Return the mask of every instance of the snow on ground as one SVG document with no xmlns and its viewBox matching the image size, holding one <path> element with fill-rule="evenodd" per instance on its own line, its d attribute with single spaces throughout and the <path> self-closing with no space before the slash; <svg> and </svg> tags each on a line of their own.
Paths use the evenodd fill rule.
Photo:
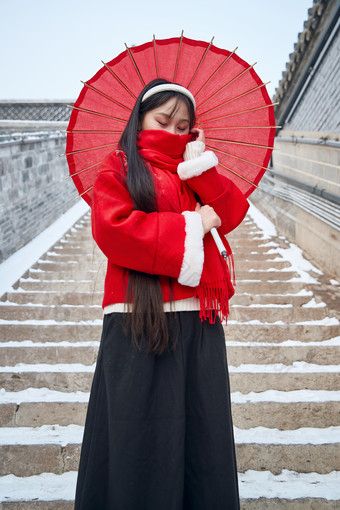
<svg viewBox="0 0 340 510">
<path fill-rule="evenodd" d="M 2 388 L 0 390 L 0 404 L 15 403 L 19 405 L 24 402 L 83 402 L 87 403 L 89 398 L 89 393 L 80 391 L 72 392 L 63 392 L 47 389 L 49 388 L 29 388 L 16 392 L 8 392 Z"/>
<path fill-rule="evenodd" d="M 86 372 L 93 373 L 95 369 L 95 364 L 91 365 L 86 365 L 78 363 L 60 364 L 43 364 L 33 363 L 31 364 L 19 363 L 13 366 L 6 366 L 0 367 L 0 373 L 10 372 L 13 373 L 36 372 L 49 373 L 47 372 L 69 373 L 73 373 Z"/>
<path fill-rule="evenodd" d="M 247 394 L 243 394 L 240 392 L 235 392 L 231 393 L 231 402 L 235 404 L 266 402 L 340 402 L 340 391 L 314 390 L 296 390 L 290 391 L 268 390 L 263 392 L 251 392 Z M 14 403 L 18 405 L 25 402 L 88 402 L 89 397 L 89 393 L 80 391 L 72 392 L 64 392 L 52 390 L 45 388 L 28 388 L 24 390 L 13 392 L 6 391 L 2 388 L 0 391 L 0 404 Z"/>
<path fill-rule="evenodd" d="M 38 427 L 12 427 L 8 428 L 4 427 L 1 428 L 0 441 L 0 445 L 19 445 L 52 444 L 58 444 L 63 447 L 69 444 L 81 444 L 83 437 L 84 427 L 79 425 L 74 424 L 66 426 L 62 426 L 55 424 L 57 425 L 45 425 Z"/>
<path fill-rule="evenodd" d="M 325 340 L 319 342 L 313 341 L 307 343 L 302 341 L 296 340 L 288 340 L 281 342 L 277 343 L 271 342 L 247 342 L 227 340 L 226 343 L 227 347 L 231 346 L 246 347 L 290 347 L 294 346 L 303 347 L 319 347 L 340 346 L 340 335 L 331 339 Z"/>
<path fill-rule="evenodd" d="M 336 426 L 325 428 L 303 428 L 292 430 L 282 430 L 263 427 L 256 427 L 248 429 L 241 429 L 234 426 L 234 430 L 235 442 L 239 444 L 249 443 L 256 444 L 289 444 L 333 444 L 340 443 L 340 426 Z"/>
<path fill-rule="evenodd" d="M 278 235 L 275 227 L 273 223 L 264 215 L 251 203 L 247 213 L 252 219 L 258 227 L 262 232 L 262 239 L 269 239 Z"/>
<path fill-rule="evenodd" d="M 82 200 L 75 205 L 68 211 L 64 214 L 50 226 L 29 243 L 3 262 L 0 266 L 0 296 L 9 291 L 13 284 L 54 244 L 63 236 L 68 229 L 86 213 L 89 209 L 88 205 Z"/>
<path fill-rule="evenodd" d="M 312 444 L 316 445 L 325 444 L 335 444 L 340 443 L 340 426 L 336 426 L 325 428 L 303 428 L 292 430 L 282 430 L 263 427 L 256 427 L 248 429 L 241 429 L 234 426 L 235 443 L 240 444 L 279 444 L 283 445 L 298 444 Z M 45 425 L 38 427 L 1 427 L 0 445 L 25 445 L 48 444 L 57 444 L 64 447 L 68 444 L 81 444 L 85 427 L 73 424 L 66 426 L 55 425 Z"/>
<path fill-rule="evenodd" d="M 294 390 L 290 391 L 270 390 L 262 392 L 251 392 L 247 394 L 243 394 L 240 392 L 235 392 L 231 393 L 231 402 L 234 404 L 254 403 L 263 402 L 279 402 L 283 403 L 310 402 L 340 402 L 340 391 L 314 390 Z"/>
<path fill-rule="evenodd" d="M 77 472 L 73 471 L 69 471 L 59 475 L 51 473 L 43 473 L 38 475 L 27 477 L 18 477 L 14 475 L 9 475 L 0 477 L 0 501 L 6 502 L 11 501 L 18 501 L 22 500 L 27 501 L 31 500 L 38 501 L 67 500 L 74 500 Z"/>
<path fill-rule="evenodd" d="M 286 365 L 281 363 L 267 364 L 242 364 L 238 366 L 229 366 L 229 373 L 235 373 L 239 372 L 246 373 L 314 373 L 327 372 L 340 373 L 340 365 L 323 365 L 307 363 L 302 361 L 296 361 L 290 365 Z M 1 367 L 0 371 L 2 371 Z"/>
<path fill-rule="evenodd" d="M 274 249 L 269 250 L 268 253 L 277 253 L 286 261 L 290 262 L 292 267 L 288 269 L 298 273 L 300 278 L 294 281 L 302 281 L 306 283 L 311 283 L 318 284 L 317 280 L 310 275 L 308 271 L 312 271 L 318 274 L 322 275 L 323 273 L 308 261 L 304 257 L 301 249 L 293 243 L 289 243 L 289 248 L 280 248 L 279 245 L 271 240 L 270 242 L 266 243 L 267 246 L 271 245 Z M 273 223 L 267 218 L 251 203 L 248 213 L 263 234 L 263 239 L 270 239 L 273 237 L 277 236 L 277 231 Z"/>
<path fill-rule="evenodd" d="M 257 498 L 284 498 L 288 499 L 311 498 L 323 498 L 329 500 L 336 500 L 340 498 L 340 472 L 334 471 L 328 474 L 308 473 L 298 473 L 294 471 L 283 470 L 280 475 L 274 475 L 268 471 L 260 471 L 249 470 L 244 473 L 239 473 L 240 499 Z M 33 500 L 37 501 L 60 500 L 74 500 L 77 472 L 71 471 L 58 475 L 48 473 L 27 477 L 19 477 L 12 475 L 0 477 L 0 501 L 8 501 Z"/>
<path fill-rule="evenodd" d="M 252 470 L 249 470 L 244 473 L 239 473 L 240 498 L 284 498 L 288 499 L 309 498 L 323 498 L 329 500 L 336 500 L 340 498 L 340 472 L 334 471 L 328 474 L 308 473 L 298 473 L 294 471 L 283 470 L 281 474 L 275 476 L 269 471 L 265 471 L 261 472 Z"/>
</svg>

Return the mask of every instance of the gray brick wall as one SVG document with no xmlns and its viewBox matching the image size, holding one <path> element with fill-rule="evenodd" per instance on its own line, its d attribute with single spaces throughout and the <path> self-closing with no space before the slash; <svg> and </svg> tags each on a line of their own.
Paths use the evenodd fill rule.
<svg viewBox="0 0 340 510">
<path fill-rule="evenodd" d="M 75 203 L 74 198 L 77 194 L 72 180 L 64 181 L 68 173 L 66 158 L 58 155 L 65 152 L 65 136 L 56 131 L 44 132 L 14 137 L 10 135 L 2 139 L 0 145 L 0 263 L 34 238 L 57 219 Z"/>
<path fill-rule="evenodd" d="M 302 98 L 291 119 L 285 125 L 285 129 L 299 131 L 338 133 L 340 132 L 340 67 L 339 63 L 340 57 L 340 32 L 338 32 L 323 58 Z"/>
</svg>

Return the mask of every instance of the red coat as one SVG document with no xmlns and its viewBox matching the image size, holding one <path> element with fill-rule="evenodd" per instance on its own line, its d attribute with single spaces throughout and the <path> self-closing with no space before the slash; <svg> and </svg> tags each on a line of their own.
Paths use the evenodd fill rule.
<svg viewBox="0 0 340 510">
<path fill-rule="evenodd" d="M 108 260 L 104 292 L 103 307 L 113 303 L 125 303 L 126 288 L 128 277 L 128 269 L 159 275 L 162 289 L 164 302 L 170 301 L 169 276 L 171 280 L 171 293 L 174 301 L 195 296 L 195 288 L 179 284 L 177 280 L 180 274 L 185 248 L 185 219 L 181 212 L 186 211 L 194 211 L 196 206 L 195 192 L 199 195 L 203 204 L 210 204 L 221 219 L 222 225 L 219 229 L 221 237 L 234 229 L 243 219 L 249 206 L 248 202 L 238 188 L 228 179 L 220 175 L 215 168 L 211 168 L 198 177 L 194 177 L 182 182 L 177 174 L 152 166 L 157 198 L 158 212 L 146 213 L 134 209 L 133 203 L 126 186 L 121 159 L 117 152 L 113 152 L 104 160 L 94 185 L 92 212 L 92 225 L 93 237 Z M 210 233 L 204 237 L 204 244 L 213 240 Z"/>
</svg>

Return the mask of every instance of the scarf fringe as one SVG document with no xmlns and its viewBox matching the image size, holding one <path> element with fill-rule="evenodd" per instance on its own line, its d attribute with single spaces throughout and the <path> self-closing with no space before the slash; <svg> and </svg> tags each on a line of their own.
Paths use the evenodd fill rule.
<svg viewBox="0 0 340 510">
<path fill-rule="evenodd" d="M 205 320 L 209 320 L 209 323 L 214 324 L 218 315 L 221 321 L 227 320 L 227 316 L 229 315 L 229 297 L 227 288 L 224 281 L 221 282 L 218 282 L 206 284 L 200 284 L 196 291 L 197 296 L 200 301 L 200 314 L 199 314 L 201 321 Z"/>
</svg>

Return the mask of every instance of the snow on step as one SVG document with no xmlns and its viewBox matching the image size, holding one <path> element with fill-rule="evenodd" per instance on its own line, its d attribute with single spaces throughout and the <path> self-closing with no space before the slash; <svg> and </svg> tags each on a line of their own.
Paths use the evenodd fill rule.
<svg viewBox="0 0 340 510">
<path fill-rule="evenodd" d="M 265 427 L 256 427 L 249 429 L 242 429 L 234 426 L 235 443 L 274 444 L 288 445 L 295 444 L 312 444 L 316 445 L 340 443 L 340 426 L 334 426 L 326 428 L 302 428 L 295 430 L 285 430 L 273 429 Z M 72 424 L 67 426 L 56 425 L 45 425 L 38 427 L 23 427 L 11 428 L 1 427 L 0 445 L 24 445 L 47 444 L 57 444 L 63 446 L 72 443 L 80 443 L 83 437 L 84 427 L 79 425 Z"/>
<path fill-rule="evenodd" d="M 334 471 L 328 474 L 308 473 L 299 473 L 292 471 L 285 470 L 279 475 L 274 475 L 268 471 L 260 471 L 248 470 L 247 472 L 239 474 L 240 497 L 245 499 L 256 498 L 283 498 L 292 500 L 306 498 L 323 498 L 327 500 L 335 500 L 340 499 L 340 472 Z"/>
<path fill-rule="evenodd" d="M 340 472 L 333 471 L 327 474 L 310 473 L 306 474 L 285 470 L 279 475 L 275 475 L 267 471 L 262 472 L 250 470 L 239 475 L 240 500 L 256 498 L 265 498 L 269 500 L 276 498 L 300 501 L 303 498 L 320 498 L 330 501 L 340 499 Z M 0 501 L 52 501 L 61 500 L 70 501 L 74 500 L 77 472 L 71 471 L 58 475 L 47 473 L 26 477 L 18 477 L 11 475 L 0 477 Z"/>
</svg>

